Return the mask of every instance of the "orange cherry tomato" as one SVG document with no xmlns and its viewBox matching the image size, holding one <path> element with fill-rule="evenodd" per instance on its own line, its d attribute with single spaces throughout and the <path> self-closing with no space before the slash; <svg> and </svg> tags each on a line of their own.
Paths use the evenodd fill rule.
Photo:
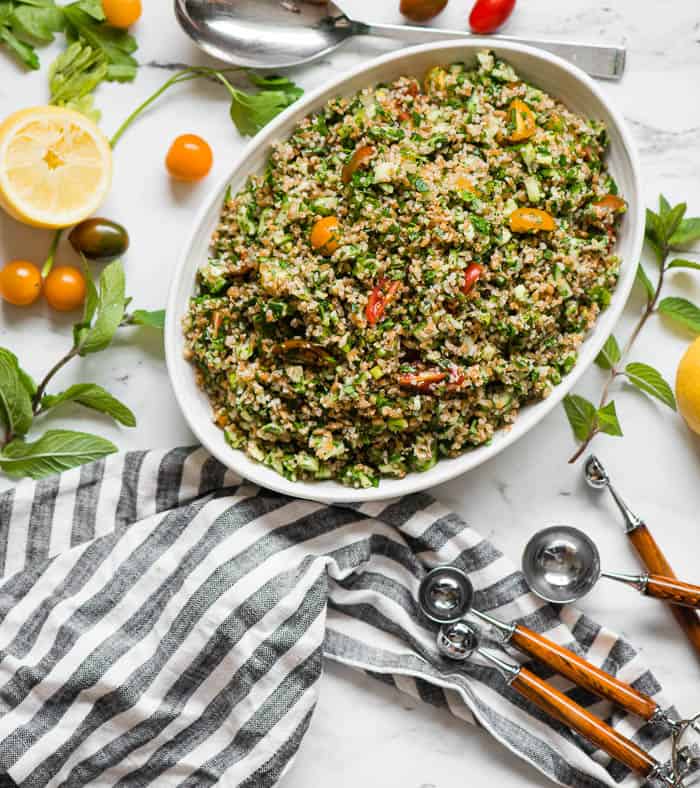
<svg viewBox="0 0 700 788">
<path fill-rule="evenodd" d="M 348 162 L 342 169 L 342 180 L 345 185 L 350 182 L 354 173 L 368 162 L 374 153 L 374 147 L 366 145 L 357 148 Z"/>
<path fill-rule="evenodd" d="M 124 29 L 129 27 L 139 19 L 142 13 L 142 4 L 141 0 L 102 0 L 102 4 L 107 23 L 111 26 Z"/>
<path fill-rule="evenodd" d="M 594 207 L 603 209 L 606 211 L 612 211 L 617 213 L 621 213 L 625 211 L 627 207 L 626 201 L 618 196 L 613 194 L 607 194 L 601 199 L 593 203 Z"/>
<path fill-rule="evenodd" d="M 514 129 L 507 139 L 513 142 L 518 142 L 529 138 L 535 134 L 537 127 L 535 115 L 528 105 L 520 99 L 515 98 L 511 103 L 509 109 L 511 118 L 514 124 Z"/>
<path fill-rule="evenodd" d="M 191 182 L 199 180 L 207 176 L 213 166 L 213 155 L 211 147 L 203 138 L 193 134 L 187 134 L 177 137 L 170 147 L 166 159 L 166 165 L 170 175 L 176 179 Z"/>
<path fill-rule="evenodd" d="M 509 216 L 509 222 L 511 231 L 518 233 L 545 231 L 553 231 L 556 226 L 555 220 L 550 214 L 543 210 L 534 208 L 518 208 Z"/>
<path fill-rule="evenodd" d="M 391 304 L 396 298 L 402 284 L 397 280 L 388 281 L 382 278 L 371 292 L 368 301 L 365 311 L 367 320 L 370 325 L 375 325 L 383 316 L 387 306 Z"/>
<path fill-rule="evenodd" d="M 464 282 L 462 288 L 462 293 L 467 294 L 472 290 L 476 283 L 483 273 L 483 267 L 477 263 L 472 263 L 465 269 Z"/>
<path fill-rule="evenodd" d="M 456 178 L 455 183 L 455 187 L 460 191 L 466 191 L 472 194 L 477 195 L 477 190 L 476 188 L 470 179 L 463 175 L 461 175 Z"/>
<path fill-rule="evenodd" d="M 19 306 L 28 306 L 35 302 L 38 298 L 42 290 L 41 272 L 33 263 L 20 260 L 9 262 L 0 272 L 0 293 L 6 302 Z"/>
<path fill-rule="evenodd" d="M 59 266 L 53 268 L 47 277 L 44 284 L 44 291 L 47 302 L 55 311 L 66 312 L 79 308 L 84 302 L 86 294 L 86 282 L 85 277 L 79 269 L 71 266 Z"/>
<path fill-rule="evenodd" d="M 336 216 L 328 216 L 318 219 L 315 223 L 311 231 L 310 240 L 312 247 L 323 254 L 327 255 L 331 255 L 336 251 L 339 246 L 338 237 L 337 239 L 339 222 Z"/>
</svg>

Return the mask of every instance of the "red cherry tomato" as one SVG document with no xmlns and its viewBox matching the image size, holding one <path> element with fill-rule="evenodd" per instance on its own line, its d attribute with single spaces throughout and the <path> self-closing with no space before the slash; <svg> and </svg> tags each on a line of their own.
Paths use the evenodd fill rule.
<svg viewBox="0 0 700 788">
<path fill-rule="evenodd" d="M 509 17 L 514 9 L 516 0 L 477 0 L 470 14 L 469 21 L 470 28 L 474 33 L 485 34 L 495 32 Z"/>
<path fill-rule="evenodd" d="M 462 288 L 463 294 L 468 294 L 473 288 L 477 281 L 481 276 L 483 272 L 483 267 L 475 263 L 471 263 L 465 270 L 464 281 Z"/>
<path fill-rule="evenodd" d="M 372 290 L 369 297 L 365 312 L 367 320 L 370 325 L 375 325 L 384 315 L 386 308 L 396 297 L 401 286 L 400 280 L 393 280 L 389 282 L 383 279 Z"/>
</svg>

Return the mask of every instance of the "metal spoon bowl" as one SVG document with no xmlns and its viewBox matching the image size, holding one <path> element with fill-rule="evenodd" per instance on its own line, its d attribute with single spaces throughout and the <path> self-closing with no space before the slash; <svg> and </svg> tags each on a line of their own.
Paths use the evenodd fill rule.
<svg viewBox="0 0 700 788">
<path fill-rule="evenodd" d="M 473 585 L 465 573 L 453 566 L 440 566 L 430 571 L 422 581 L 419 590 L 419 604 L 424 615 L 431 621 L 441 624 L 449 624 L 459 621 L 471 609 L 474 593 Z"/>
<path fill-rule="evenodd" d="M 522 561 L 522 571 L 532 591 L 548 602 L 559 604 L 567 604 L 576 601 L 590 592 L 601 575 L 600 556 L 596 546 L 586 534 L 574 527 L 559 525 L 544 529 L 533 536 L 526 546 Z"/>
<path fill-rule="evenodd" d="M 236 65 L 258 69 L 280 69 L 304 64 L 327 55 L 354 35 L 373 35 L 401 40 L 405 44 L 423 43 L 443 39 L 463 39 L 469 37 L 469 31 L 397 24 L 370 24 L 357 20 L 326 4 L 319 5 L 296 0 L 293 12 L 278 0 L 175 0 L 176 17 L 186 34 L 209 55 Z M 499 41 L 517 41 L 549 51 L 574 63 L 593 76 L 608 79 L 620 79 L 625 69 L 625 49 L 621 47 L 563 41 L 526 39 L 491 36 L 495 44 Z"/>
</svg>

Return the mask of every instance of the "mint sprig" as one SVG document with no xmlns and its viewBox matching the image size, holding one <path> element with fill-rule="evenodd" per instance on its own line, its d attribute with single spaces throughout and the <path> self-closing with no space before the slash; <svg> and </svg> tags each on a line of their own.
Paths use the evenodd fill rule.
<svg viewBox="0 0 700 788">
<path fill-rule="evenodd" d="M 73 359 L 104 351 L 112 342 L 118 330 L 128 326 L 163 327 L 164 312 L 139 310 L 129 314 L 125 311 L 130 300 L 125 295 L 125 276 L 122 264 L 117 260 L 103 270 L 97 286 L 87 277 L 88 290 L 82 318 L 73 328 L 73 344 L 67 353 L 54 364 L 38 384 L 22 369 L 16 356 L 9 350 L 0 347 L 0 426 L 4 427 L 4 438 L 0 435 L 0 470 L 9 475 L 36 478 L 69 469 L 118 451 L 116 446 L 105 438 L 87 433 L 62 430 L 50 430 L 34 441 L 28 441 L 26 437 L 38 419 L 46 414 L 71 403 L 108 416 L 124 427 L 136 427 L 136 420 L 132 411 L 103 387 L 95 383 L 78 383 L 56 393 L 47 392 L 55 377 Z"/>
<path fill-rule="evenodd" d="M 684 202 L 674 206 L 661 194 L 658 212 L 648 209 L 646 213 L 645 236 L 648 248 L 654 253 L 658 267 L 658 273 L 654 284 L 642 262 L 638 266 L 636 280 L 642 289 L 645 301 L 642 313 L 622 349 L 614 335 L 610 336 L 596 359 L 596 364 L 608 373 L 598 405 L 577 394 L 568 395 L 564 401 L 564 408 L 573 432 L 580 445 L 569 462 L 574 462 L 583 455 L 594 438 L 601 433 L 620 437 L 623 433 L 618 419 L 615 401 L 609 398 L 612 385 L 616 380 L 626 382 L 639 391 L 655 399 L 675 411 L 677 406 L 673 390 L 658 370 L 645 362 L 627 361 L 637 340 L 648 321 L 655 314 L 663 315 L 678 326 L 696 335 L 700 335 L 700 307 L 683 297 L 661 297 L 668 273 L 675 270 L 700 271 L 700 262 L 672 256 L 674 252 L 700 240 L 700 217 L 686 218 L 687 207 Z"/>
</svg>

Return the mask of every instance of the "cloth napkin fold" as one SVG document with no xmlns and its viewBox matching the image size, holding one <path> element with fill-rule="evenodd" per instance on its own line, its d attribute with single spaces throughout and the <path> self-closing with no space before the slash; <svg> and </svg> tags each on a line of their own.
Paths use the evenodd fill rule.
<svg viewBox="0 0 700 788">
<path fill-rule="evenodd" d="M 491 668 L 475 663 L 457 666 L 440 658 L 435 648 L 435 630 L 419 615 L 415 593 L 427 567 L 450 562 L 467 571 L 476 589 L 476 607 L 543 632 L 652 695 L 666 708 L 658 683 L 628 644 L 573 608 L 555 610 L 529 593 L 522 577 L 492 544 L 426 494 L 352 507 L 332 507 L 278 495 L 242 480 L 199 448 L 126 453 L 38 482 L 23 482 L 0 498 L 0 768 L 21 788 L 99 786 L 236 786 L 262 788 L 275 785 L 291 762 L 308 727 L 320 688 L 324 657 L 352 666 L 485 728 L 504 745 L 564 786 L 638 785 L 636 777 L 522 699 Z M 647 725 L 555 677 L 552 682 L 664 761 L 671 750 L 664 726 Z M 527 663 L 542 676 L 551 677 L 543 668 Z"/>
</svg>

